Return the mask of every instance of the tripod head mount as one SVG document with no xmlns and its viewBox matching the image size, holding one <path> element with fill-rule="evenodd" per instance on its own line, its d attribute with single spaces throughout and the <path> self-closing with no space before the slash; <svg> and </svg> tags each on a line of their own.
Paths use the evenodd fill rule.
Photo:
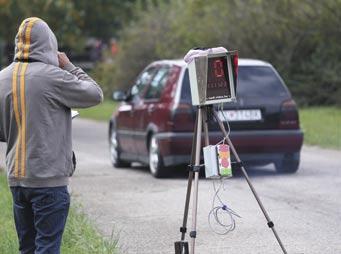
<svg viewBox="0 0 341 254">
<path fill-rule="evenodd" d="M 192 100 L 192 105 L 205 105 L 236 101 L 237 74 L 238 70 L 238 56 L 237 51 L 229 51 L 222 47 L 216 47 L 218 48 L 198 49 L 193 49 L 188 52 L 184 58 L 185 61 L 188 65 L 191 90 Z"/>
</svg>

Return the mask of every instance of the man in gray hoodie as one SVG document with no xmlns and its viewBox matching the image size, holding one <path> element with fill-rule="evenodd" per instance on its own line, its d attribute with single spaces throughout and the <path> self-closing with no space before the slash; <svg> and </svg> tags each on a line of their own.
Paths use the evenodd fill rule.
<svg viewBox="0 0 341 254">
<path fill-rule="evenodd" d="M 55 35 L 44 21 L 38 18 L 29 18 L 24 20 L 20 26 L 15 39 L 15 55 L 13 63 L 0 72 L 0 142 L 7 142 L 6 161 L 8 176 L 8 182 L 13 195 L 14 216 L 19 242 L 19 248 L 22 254 L 60 253 L 60 245 L 69 207 L 70 199 L 67 189 L 68 181 L 74 170 L 72 158 L 71 123 L 71 108 L 84 108 L 98 105 L 103 99 L 103 93 L 99 86 L 82 70 L 74 66 L 63 53 L 59 53 Z"/>
</svg>

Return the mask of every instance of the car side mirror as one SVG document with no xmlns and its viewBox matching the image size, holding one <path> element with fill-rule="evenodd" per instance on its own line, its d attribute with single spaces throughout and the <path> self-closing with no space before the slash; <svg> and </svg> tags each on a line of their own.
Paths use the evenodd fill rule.
<svg viewBox="0 0 341 254">
<path fill-rule="evenodd" d="M 114 92 L 112 97 L 114 101 L 125 101 L 127 98 L 127 96 L 125 92 L 121 91 L 116 91 Z"/>
</svg>

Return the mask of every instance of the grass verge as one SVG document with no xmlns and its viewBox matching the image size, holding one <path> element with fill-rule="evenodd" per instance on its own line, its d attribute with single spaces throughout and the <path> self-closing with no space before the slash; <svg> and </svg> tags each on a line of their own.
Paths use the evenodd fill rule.
<svg viewBox="0 0 341 254">
<path fill-rule="evenodd" d="M 92 254 L 96 253 L 101 254 L 109 254 L 118 253 L 116 246 L 117 242 L 113 237 L 110 239 L 104 239 L 97 231 L 94 226 L 84 214 L 80 212 L 78 208 L 72 205 L 70 211 L 63 238 L 61 253 L 66 254 L 73 254 L 77 253 L 88 254 Z M 0 168 L 0 205 L 1 209 L 0 224 L 0 253 L 13 254 L 18 253 L 18 246 L 12 211 L 12 199 L 5 175 Z"/>
<path fill-rule="evenodd" d="M 303 141 L 307 144 L 312 145 L 316 145 L 327 148 L 341 149 L 341 108 L 333 107 L 311 107 L 309 108 L 305 108 L 300 110 L 300 114 L 301 126 L 304 131 L 305 136 Z"/>
<path fill-rule="evenodd" d="M 85 109 L 76 109 L 78 110 L 80 114 L 78 117 L 91 119 L 99 121 L 109 121 L 110 118 L 113 112 L 116 108 L 117 107 L 117 103 L 109 99 L 105 99 L 100 105 L 93 107 Z"/>
</svg>

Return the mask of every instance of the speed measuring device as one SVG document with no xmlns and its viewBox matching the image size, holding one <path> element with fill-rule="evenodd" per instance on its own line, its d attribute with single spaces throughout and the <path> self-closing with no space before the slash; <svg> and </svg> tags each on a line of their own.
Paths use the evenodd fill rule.
<svg viewBox="0 0 341 254">
<path fill-rule="evenodd" d="M 222 103 L 229 102 L 235 102 L 236 100 L 237 77 L 238 73 L 238 51 L 229 51 L 222 47 L 216 47 L 218 48 L 200 49 L 191 49 L 186 55 L 184 59 L 188 66 L 192 99 L 192 104 L 195 106 L 199 106 Z"/>
</svg>

